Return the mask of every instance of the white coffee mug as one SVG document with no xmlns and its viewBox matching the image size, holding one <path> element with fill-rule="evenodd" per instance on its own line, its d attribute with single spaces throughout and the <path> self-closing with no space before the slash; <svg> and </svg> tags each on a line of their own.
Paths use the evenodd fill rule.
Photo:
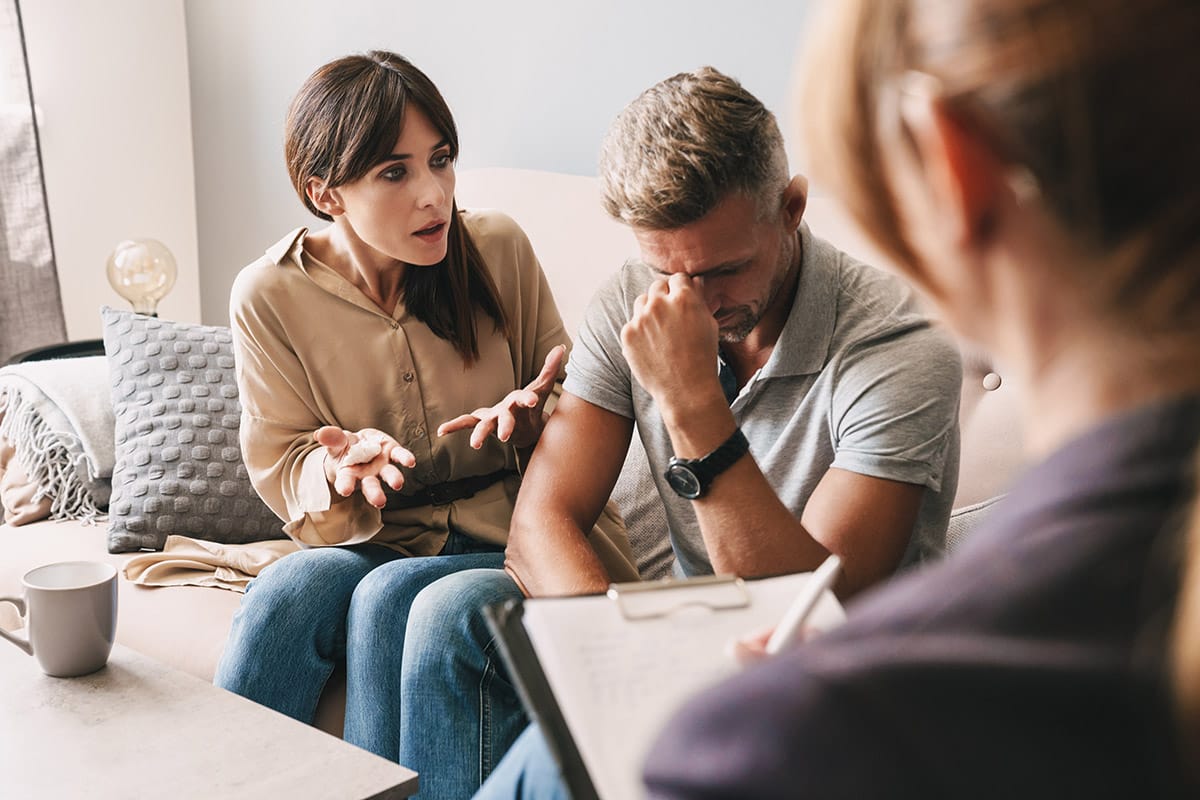
<svg viewBox="0 0 1200 800">
<path fill-rule="evenodd" d="M 72 677 L 95 672 L 106 664 L 114 642 L 117 617 L 117 573 L 113 565 L 96 562 L 76 561 L 50 564 L 28 571 L 23 578 L 24 598 L 0 597 L 0 602 L 12 602 L 24 619 L 28 638 L 0 629 L 0 635 L 36 657 L 46 675 L 58 677 Z"/>
</svg>

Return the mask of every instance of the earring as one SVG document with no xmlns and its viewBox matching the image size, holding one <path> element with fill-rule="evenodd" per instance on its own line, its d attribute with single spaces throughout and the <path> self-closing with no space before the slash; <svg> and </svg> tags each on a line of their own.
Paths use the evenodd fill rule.
<svg viewBox="0 0 1200 800">
<path fill-rule="evenodd" d="M 1013 167 L 1007 176 L 1006 181 L 1016 200 L 1018 207 L 1026 208 L 1041 197 L 1042 191 L 1040 183 L 1031 170 L 1023 166 Z"/>
</svg>

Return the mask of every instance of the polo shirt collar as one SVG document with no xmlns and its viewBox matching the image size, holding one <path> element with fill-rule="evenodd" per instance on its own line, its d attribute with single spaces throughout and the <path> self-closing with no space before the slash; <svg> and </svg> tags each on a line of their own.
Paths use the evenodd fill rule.
<svg viewBox="0 0 1200 800">
<path fill-rule="evenodd" d="M 826 242 L 813 236 L 807 223 L 802 222 L 799 230 L 801 251 L 800 275 L 793 306 L 770 358 L 761 373 L 763 377 L 781 377 L 819 373 L 827 362 L 836 320 L 838 268 L 839 252 Z"/>
</svg>

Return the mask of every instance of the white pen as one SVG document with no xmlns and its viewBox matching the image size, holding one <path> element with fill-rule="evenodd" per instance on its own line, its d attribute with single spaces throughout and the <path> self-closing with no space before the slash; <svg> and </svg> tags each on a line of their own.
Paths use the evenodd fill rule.
<svg viewBox="0 0 1200 800">
<path fill-rule="evenodd" d="M 765 650 L 768 655 L 774 655 L 792 644 L 801 633 L 804 624 L 811 615 L 825 591 L 832 586 L 840 571 L 841 561 L 839 557 L 831 554 L 809 578 L 804 584 L 803 589 L 785 613 L 766 644 Z"/>
</svg>

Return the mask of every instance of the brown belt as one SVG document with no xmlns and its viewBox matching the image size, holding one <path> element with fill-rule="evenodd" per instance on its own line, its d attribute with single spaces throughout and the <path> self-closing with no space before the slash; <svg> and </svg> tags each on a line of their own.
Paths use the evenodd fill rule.
<svg viewBox="0 0 1200 800">
<path fill-rule="evenodd" d="M 484 475 L 472 476 L 433 485 L 413 494 L 402 494 L 385 488 L 387 500 L 383 510 L 387 511 L 400 510 L 432 505 L 446 505 L 452 502 L 468 498 L 510 475 L 513 471 L 503 469 Z"/>
</svg>

